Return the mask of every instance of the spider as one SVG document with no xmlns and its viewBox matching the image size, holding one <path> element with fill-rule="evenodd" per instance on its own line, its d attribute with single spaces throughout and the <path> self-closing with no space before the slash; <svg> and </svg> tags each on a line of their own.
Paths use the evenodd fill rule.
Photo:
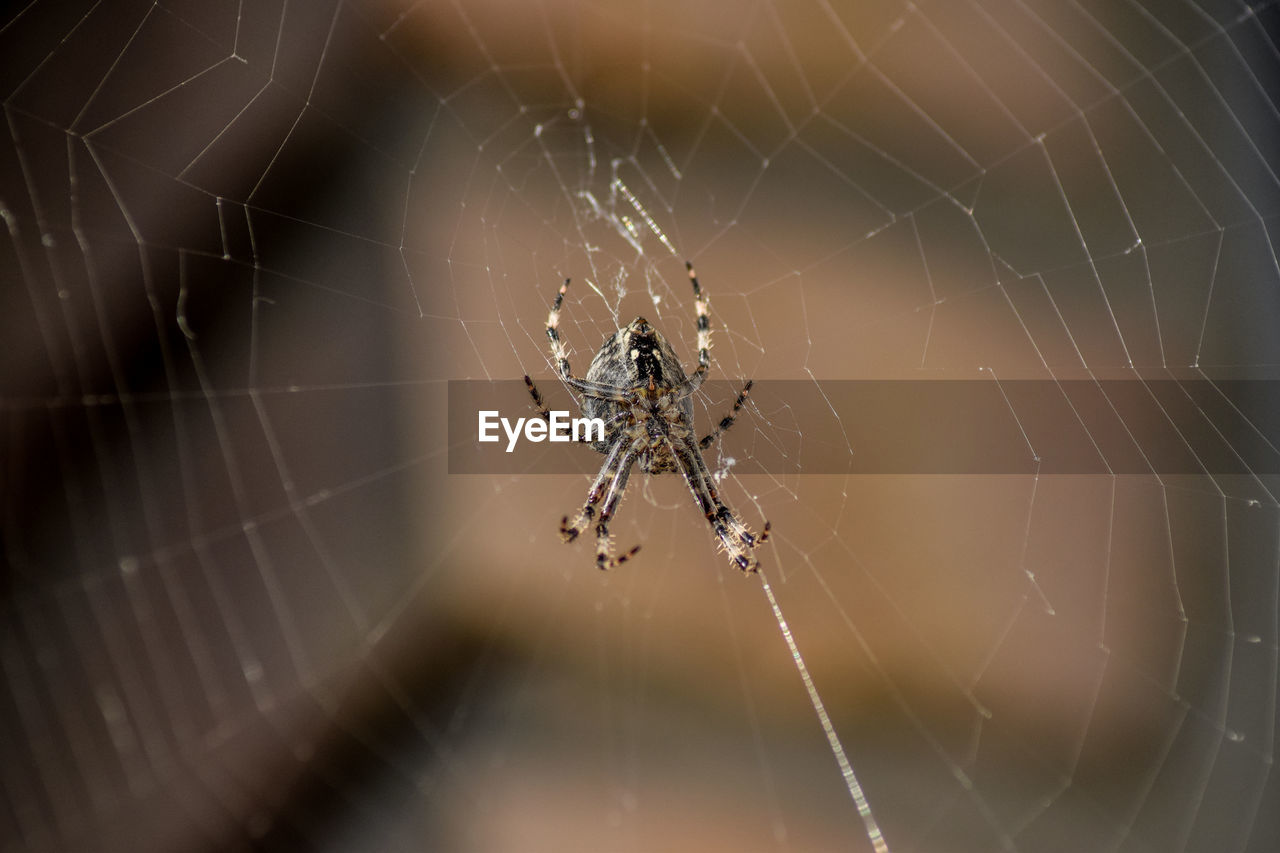
<svg viewBox="0 0 1280 853">
<path fill-rule="evenodd" d="M 558 332 L 561 308 L 570 280 L 561 285 L 548 316 L 546 330 L 562 381 L 583 395 L 582 408 L 587 417 L 603 419 L 606 426 L 603 440 L 586 443 L 606 458 L 587 494 L 586 501 L 572 522 L 564 515 L 560 525 L 561 538 L 568 544 L 595 522 L 597 568 L 604 570 L 619 566 L 637 553 L 639 545 L 620 555 L 614 555 L 607 527 L 623 494 L 633 464 L 649 475 L 679 470 L 730 561 L 746 572 L 757 572 L 760 564 L 753 551 L 767 540 L 771 528 L 767 520 L 759 536 L 751 532 L 721 500 L 701 453 L 733 425 L 754 383 L 747 381 L 727 414 L 711 433 L 695 441 L 691 395 L 702 385 L 710 366 L 710 331 L 708 309 L 692 264 L 685 262 L 695 299 L 699 364 L 688 377 L 668 341 L 641 316 L 604 339 L 583 380 L 572 376 L 565 346 Z M 534 382 L 526 374 L 525 381 L 539 415 L 550 423 L 550 413 Z"/>
</svg>

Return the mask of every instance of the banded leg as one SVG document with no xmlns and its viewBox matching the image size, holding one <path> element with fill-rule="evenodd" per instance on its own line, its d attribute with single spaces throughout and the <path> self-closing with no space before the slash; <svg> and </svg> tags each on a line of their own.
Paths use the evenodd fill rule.
<svg viewBox="0 0 1280 853">
<path fill-rule="evenodd" d="M 679 397 L 683 398 L 694 392 L 703 382 L 709 369 L 710 363 L 709 349 L 710 345 L 709 304 L 703 296 L 692 262 L 686 261 L 686 269 L 694 291 L 696 316 L 697 342 L 699 354 L 699 363 L 697 368 L 687 379 L 680 391 Z"/>
<path fill-rule="evenodd" d="M 571 525 L 567 515 L 563 517 L 560 526 L 560 534 L 563 541 L 569 543 L 576 539 L 591 522 L 595 514 L 595 508 L 605 493 L 605 484 L 611 484 L 619 469 L 621 460 L 626 454 L 627 449 L 622 441 L 616 441 L 608 452 L 604 463 L 588 491 L 586 501 Z"/>
<path fill-rule="evenodd" d="M 706 449 L 726 431 L 733 426 L 736 420 L 736 416 L 743 406 L 753 385 L 753 380 L 748 380 L 734 402 L 731 412 L 722 419 L 714 430 L 700 440 L 698 445 L 700 449 Z"/>
<path fill-rule="evenodd" d="M 531 377 L 526 374 L 523 378 L 526 384 L 528 390 L 534 402 L 535 407 L 540 417 L 549 423 L 551 418 L 550 411 L 546 405 L 543 397 L 536 387 Z"/>
<path fill-rule="evenodd" d="M 551 423 L 551 413 L 545 402 L 543 397 L 531 378 L 525 374 L 524 380 L 531 396 L 538 414 L 549 426 Z M 593 443 L 584 436 L 580 436 L 574 439 L 571 434 L 570 439 L 579 443 L 589 444 Z"/>
<path fill-rule="evenodd" d="M 753 555 L 752 551 L 768 540 L 771 525 L 766 521 L 761 533 L 757 536 L 733 514 L 721 500 L 710 478 L 710 474 L 697 451 L 678 441 L 672 448 L 681 462 L 680 468 L 688 486 L 728 555 L 729 559 L 745 572 L 757 572 L 761 562 Z"/>
<path fill-rule="evenodd" d="M 558 325 L 564 297 L 571 279 L 566 278 L 560 287 L 554 300 L 546 321 L 546 331 L 551 347 L 552 358 L 556 360 L 558 372 L 566 379 L 571 378 L 571 372 L 567 356 L 567 350 L 558 332 Z"/>
<path fill-rule="evenodd" d="M 623 564 L 640 550 L 640 545 L 633 546 L 630 550 L 620 555 L 613 555 L 608 530 L 608 524 L 624 492 L 631 468 L 644 443 L 642 438 L 633 442 L 624 455 L 611 481 L 600 512 L 596 526 L 596 565 L 601 570 L 608 570 Z"/>
<path fill-rule="evenodd" d="M 547 318 L 546 331 L 550 343 L 551 353 L 559 373 L 564 382 L 579 392 L 595 398 L 619 402 L 626 402 L 627 398 L 624 390 L 577 378 L 572 375 L 568 359 L 568 351 L 558 332 L 558 327 L 563 301 L 571 279 L 566 279 L 559 289 Z M 540 395 L 535 395 L 535 401 L 540 400 Z"/>
<path fill-rule="evenodd" d="M 711 473 L 700 453 L 692 450 L 691 455 L 696 473 L 707 489 L 714 504 L 717 508 L 719 518 L 730 526 L 741 541 L 750 548 L 754 548 L 767 541 L 771 527 L 767 519 L 762 530 L 758 536 L 751 531 L 749 527 L 738 519 L 719 498 Z"/>
</svg>

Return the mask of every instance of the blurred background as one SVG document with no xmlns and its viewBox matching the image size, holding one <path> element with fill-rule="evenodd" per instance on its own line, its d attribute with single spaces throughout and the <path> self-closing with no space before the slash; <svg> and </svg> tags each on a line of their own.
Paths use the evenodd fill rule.
<svg viewBox="0 0 1280 853">
<path fill-rule="evenodd" d="M 707 452 L 724 498 L 753 528 L 772 521 L 762 577 L 743 577 L 724 560 L 679 478 L 634 476 L 613 528 L 619 548 L 644 547 L 625 567 L 600 574 L 589 545 L 559 543 L 558 520 L 578 507 L 601 458 L 582 448 L 582 475 L 449 475 L 448 381 L 536 378 L 554 405 L 572 405 L 549 361 L 543 324 L 558 283 L 574 278 L 559 326 L 580 376 L 603 337 L 642 312 L 695 364 L 694 311 L 682 260 L 693 258 L 712 307 L 714 379 L 795 380 L 822 389 L 839 380 L 1178 380 L 1202 431 L 1276 447 L 1274 395 L 1243 411 L 1211 393 L 1219 380 L 1272 379 L 1279 361 L 1280 9 L 1274 1 L 724 2 L 85 2 L 35 0 L 0 17 L 0 348 L 0 589 L 0 850 L 870 850 L 873 846 L 762 585 L 769 583 L 891 851 L 1269 851 L 1280 845 L 1280 789 L 1275 776 L 1280 511 L 1277 472 L 1207 464 L 1199 475 L 853 476 L 827 470 L 735 475 L 735 460 L 776 445 L 805 447 L 807 412 L 775 402 L 748 405 L 724 448 Z M 733 395 L 710 391 L 694 401 L 699 423 L 713 425 Z M 991 438 L 955 432 L 956 453 Z M 846 439 L 850 459 L 876 451 Z"/>
</svg>

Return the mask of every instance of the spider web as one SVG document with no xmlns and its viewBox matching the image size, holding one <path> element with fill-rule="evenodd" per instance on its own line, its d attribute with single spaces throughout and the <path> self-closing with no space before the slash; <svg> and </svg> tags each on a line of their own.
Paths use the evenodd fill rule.
<svg viewBox="0 0 1280 853">
<path fill-rule="evenodd" d="M 854 773 L 888 850 L 1266 851 L 1280 843 L 1275 757 L 1280 529 L 1277 472 L 1245 464 L 1244 442 L 1276 449 L 1276 395 L 1230 400 L 1221 382 L 1274 379 L 1280 356 L 1278 15 L 1276 2 L 827 2 L 720 4 L 540 2 L 67 2 L 10 9 L 0 27 L 0 169 L 4 608 L 0 632 L 0 841 L 5 849 L 871 849 L 878 838 L 852 798 Z M 694 259 L 712 307 L 714 384 L 694 402 L 700 424 L 713 425 L 743 379 L 792 381 L 822 396 L 849 379 L 1175 383 L 1174 407 L 1231 448 L 1227 465 L 1185 443 L 1199 473 L 991 476 L 854 476 L 826 470 L 739 474 L 741 460 L 770 448 L 813 445 L 812 412 L 780 403 L 751 404 L 709 462 L 724 498 L 748 525 L 773 524 L 762 581 L 727 566 L 678 477 L 634 478 L 612 528 L 619 547 L 643 546 L 619 571 L 596 573 L 588 547 L 559 544 L 556 522 L 582 502 L 586 476 L 449 475 L 448 382 L 535 377 L 554 405 L 570 405 L 548 359 L 543 323 L 556 286 L 573 277 L 560 327 L 580 376 L 604 335 L 643 312 L 693 365 L 696 332 L 683 259 Z M 852 416 L 839 412 L 840 451 L 864 459 Z M 1141 446 L 1147 424 L 1121 408 L 1114 414 Z M 985 438 L 954 428 L 955 454 Z M 1036 461 L 1031 434 L 1005 442 Z M 581 449 L 583 474 L 602 460 Z"/>
</svg>

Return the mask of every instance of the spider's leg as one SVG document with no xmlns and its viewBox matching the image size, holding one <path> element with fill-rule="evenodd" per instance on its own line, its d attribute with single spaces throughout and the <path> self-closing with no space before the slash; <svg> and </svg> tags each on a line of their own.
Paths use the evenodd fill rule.
<svg viewBox="0 0 1280 853">
<path fill-rule="evenodd" d="M 563 517 L 560 526 L 560 533 L 563 541 L 567 543 L 576 539 L 591 522 L 596 513 L 596 506 L 604 495 L 606 485 L 610 483 L 618 472 L 620 463 L 629 448 L 625 436 L 619 436 L 608 450 L 604 464 L 589 489 L 585 503 L 571 524 L 568 516 Z"/>
<path fill-rule="evenodd" d="M 767 520 L 761 534 L 757 535 L 752 533 L 749 527 L 737 519 L 734 515 L 720 499 L 710 472 L 701 454 L 686 441 L 682 441 L 688 455 L 689 462 L 708 492 L 712 502 L 717 510 L 717 517 L 731 528 L 735 534 L 744 545 L 753 548 L 767 540 L 770 526 Z"/>
<path fill-rule="evenodd" d="M 613 555 L 608 532 L 608 524 L 625 490 L 631 467 L 644 445 L 644 438 L 639 438 L 633 441 L 621 460 L 608 488 L 596 526 L 596 537 L 597 541 L 596 562 L 598 569 L 605 570 L 614 568 L 625 562 L 641 549 L 639 545 L 620 555 Z"/>
<path fill-rule="evenodd" d="M 721 500 L 711 480 L 710 473 L 697 450 L 687 441 L 677 438 L 672 441 L 672 448 L 680 465 L 681 473 L 707 519 L 726 551 L 730 560 L 745 572 L 757 572 L 761 563 L 751 552 L 768 540 L 771 525 L 766 521 L 761 533 L 757 536 L 733 514 Z"/>
<path fill-rule="evenodd" d="M 552 357 L 556 362 L 559 373 L 567 380 L 572 378 L 571 372 L 568 360 L 568 351 L 558 333 L 558 326 L 564 297 L 571 279 L 566 278 L 557 293 L 547 319 L 546 326 L 546 331 L 550 344 Z"/>
<path fill-rule="evenodd" d="M 563 381 L 575 390 L 592 397 L 617 402 L 626 402 L 627 398 L 624 390 L 599 383 L 576 378 L 572 375 L 568 357 L 568 350 L 558 332 L 558 328 L 563 300 L 571 279 L 566 279 L 559 289 L 547 318 L 546 331 L 549 340 L 552 357 L 556 364 L 556 368 Z M 539 400 L 541 395 L 535 395 L 535 401 Z"/>
<path fill-rule="evenodd" d="M 702 438 L 698 443 L 699 449 L 706 449 L 734 424 L 738 413 L 743 406 L 753 385 L 753 380 L 748 380 L 737 397 L 730 413 L 721 420 L 715 430 Z"/>
<path fill-rule="evenodd" d="M 532 379 L 526 374 L 524 378 L 527 388 L 530 393 L 539 416 L 550 425 L 551 421 L 551 414 L 540 391 L 536 387 Z M 592 442 L 584 436 L 580 436 L 575 439 L 571 436 L 571 440 L 588 444 Z M 612 419 L 616 421 L 625 416 L 626 412 L 621 412 Z"/>
<path fill-rule="evenodd" d="M 691 262 L 686 261 L 686 269 L 694 291 L 695 301 L 697 336 L 697 343 L 699 351 L 699 365 L 695 373 L 705 374 L 709 368 L 710 362 L 709 350 L 710 345 L 709 304 L 703 296 L 695 271 Z"/>
<path fill-rule="evenodd" d="M 697 342 L 699 354 L 699 363 L 697 368 L 686 380 L 679 389 L 679 397 L 683 398 L 693 393 L 705 380 L 710 364 L 709 350 L 710 346 L 709 303 L 703 296 L 692 262 L 686 261 L 686 269 L 694 291 L 696 316 Z"/>
<path fill-rule="evenodd" d="M 550 412 L 541 394 L 537 389 L 532 379 L 526 374 L 524 378 L 527 388 L 532 397 L 536 409 L 540 417 L 549 422 L 550 422 Z"/>
</svg>

